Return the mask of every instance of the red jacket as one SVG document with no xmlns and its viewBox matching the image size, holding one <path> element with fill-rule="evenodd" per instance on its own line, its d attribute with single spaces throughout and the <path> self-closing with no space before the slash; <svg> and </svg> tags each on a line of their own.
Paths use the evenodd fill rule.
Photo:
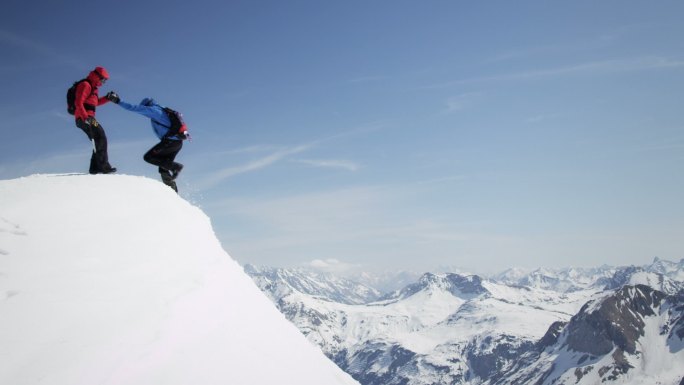
<svg viewBox="0 0 684 385">
<path fill-rule="evenodd" d="M 104 97 L 98 97 L 98 89 L 102 82 L 99 74 L 94 71 L 91 71 L 87 78 L 87 81 L 80 82 L 77 86 L 75 94 L 75 118 L 85 120 L 89 117 L 94 117 L 97 106 L 107 103 L 109 100 Z"/>
</svg>

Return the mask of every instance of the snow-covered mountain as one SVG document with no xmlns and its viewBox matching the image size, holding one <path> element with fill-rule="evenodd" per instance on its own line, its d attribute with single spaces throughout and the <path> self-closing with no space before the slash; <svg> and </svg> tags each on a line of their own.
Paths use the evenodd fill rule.
<svg viewBox="0 0 684 385">
<path fill-rule="evenodd" d="M 475 373 L 485 375 L 495 370 L 500 359 L 511 360 L 516 356 L 516 352 L 534 344 L 552 323 L 567 320 L 580 309 L 592 292 L 561 293 L 545 290 L 503 285 L 474 276 L 429 273 L 422 276 L 419 281 L 387 296 L 379 301 L 362 305 L 343 304 L 297 291 L 291 285 L 289 290 L 270 291 L 277 285 L 262 286 L 285 315 L 313 342 L 317 344 L 344 369 L 364 384 L 402 384 L 463 383 Z M 507 352 L 509 358 L 501 358 L 492 352 L 497 349 Z M 280 286 L 288 286 L 288 281 L 280 281 Z"/>
<path fill-rule="evenodd" d="M 630 288 L 649 289 L 657 298 L 668 298 L 666 308 L 657 306 L 658 313 L 668 309 L 670 315 L 655 322 L 661 325 L 682 325 L 676 309 L 682 308 L 682 282 L 668 277 L 676 277 L 682 264 L 656 260 L 652 266 L 618 268 L 605 266 L 594 269 L 566 269 L 525 272 L 512 270 L 493 279 L 485 279 L 475 275 L 427 273 L 402 289 L 387 294 L 377 301 L 364 304 L 344 303 L 295 289 L 283 273 L 279 282 L 260 286 L 272 299 L 283 313 L 313 342 L 317 344 L 342 368 L 364 385 L 421 384 L 507 384 L 510 378 L 520 378 L 520 384 L 533 383 L 543 384 L 549 376 L 549 356 L 541 356 L 541 352 L 554 349 L 561 350 L 559 336 L 570 336 L 571 341 L 591 340 L 590 334 L 577 334 L 576 319 L 588 311 L 587 303 L 602 303 Z M 578 359 L 567 362 L 562 371 L 558 363 L 552 364 L 558 371 L 559 383 L 575 383 L 577 376 L 560 377 L 575 370 L 588 371 Z M 650 377 L 654 371 L 633 371 L 627 376 L 603 376 L 608 369 L 599 370 L 602 378 L 619 383 L 626 378 L 657 378 L 674 385 L 667 377 Z M 678 350 L 641 353 L 642 360 L 659 360 L 664 353 L 670 362 L 678 362 Z M 616 323 L 633 313 L 633 309 L 627 306 L 605 317 Z M 649 341 L 660 341 L 651 329 L 639 329 L 638 334 Z M 674 331 L 668 343 L 676 348 L 684 336 Z M 681 365 L 670 369 L 684 373 L 684 359 Z M 537 369 L 523 373 L 523 369 L 533 366 Z M 252 277 L 258 282 L 263 282 L 258 274 Z M 584 383 L 589 384 L 592 377 L 585 377 Z"/>
<path fill-rule="evenodd" d="M 684 282 L 669 278 L 670 275 L 655 272 L 647 267 L 637 267 L 631 266 L 617 271 L 613 277 L 606 282 L 605 289 L 618 289 L 626 285 L 645 285 L 668 294 L 674 295 L 684 289 Z"/>
<path fill-rule="evenodd" d="M 323 273 L 308 269 L 291 269 L 259 267 L 247 264 L 243 269 L 255 280 L 260 288 L 265 288 L 265 292 L 274 293 L 273 297 L 283 297 L 294 291 L 307 294 L 313 297 L 324 299 L 335 302 L 350 304 L 362 304 L 377 300 L 381 295 L 380 291 L 367 285 L 328 273 Z"/>
<path fill-rule="evenodd" d="M 561 330 L 556 324 L 554 334 L 530 350 L 513 366 L 495 376 L 493 384 L 571 384 L 588 385 L 604 383 L 641 385 L 654 384 L 684 384 L 684 292 L 674 295 L 669 295 L 645 285 L 629 285 L 588 302 Z"/>
<path fill-rule="evenodd" d="M 605 286 L 607 281 L 611 279 L 617 270 L 617 268 L 608 266 L 604 266 L 597 268 L 575 268 L 553 269 L 537 269 L 523 274 L 520 269 L 512 268 L 494 277 L 495 281 L 511 285 L 516 285 L 539 288 L 563 292 L 567 292 L 597 288 Z"/>
<path fill-rule="evenodd" d="M 121 175 L 39 175 L 0 182 L 0 384 L 14 385 L 33 384 L 147 384 L 248 384 L 349 385 L 358 383 L 329 360 L 285 319 L 245 273 L 222 249 L 214 234 L 208 217 L 159 182 L 144 178 Z"/>
<path fill-rule="evenodd" d="M 658 273 L 663 275 L 675 281 L 684 282 L 684 258 L 677 262 L 672 262 L 655 257 L 653 263 L 645 267 L 646 272 Z"/>
<path fill-rule="evenodd" d="M 641 273 L 642 277 L 636 279 L 646 279 L 647 274 L 652 279 L 660 279 L 666 286 L 676 282 L 684 282 L 684 258 L 678 262 L 667 261 L 656 257 L 651 264 L 643 266 L 614 267 L 605 265 L 597 268 L 578 268 L 574 267 L 557 269 L 538 269 L 528 272 L 518 268 L 512 268 L 491 278 L 495 281 L 506 284 L 533 287 L 565 292 L 577 290 L 614 288 L 618 288 L 633 281 L 632 284 L 638 283 L 632 278 L 637 273 Z M 664 289 L 660 286 L 659 290 Z"/>
</svg>

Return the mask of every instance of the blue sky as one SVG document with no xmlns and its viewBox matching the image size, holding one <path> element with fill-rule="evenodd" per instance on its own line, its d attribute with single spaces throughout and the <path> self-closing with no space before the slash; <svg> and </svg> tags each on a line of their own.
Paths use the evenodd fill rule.
<svg viewBox="0 0 684 385">
<path fill-rule="evenodd" d="M 493 273 L 512 266 L 541 267 L 645 264 L 655 256 L 676 261 L 684 256 L 684 122 L 681 103 L 684 98 L 684 4 L 677 1 L 583 1 L 561 2 L 535 1 L 229 1 L 60 2 L 7 0 L 0 15 L 0 130 L 0 178 L 7 179 L 35 173 L 86 172 L 90 146 L 65 111 L 65 89 L 97 65 L 107 67 L 112 77 L 101 91 L 116 90 L 125 101 L 136 102 L 148 96 L 183 112 L 193 137 L 177 159 L 187 165 L 178 183 L 184 197 L 206 210 L 226 250 L 240 262 L 280 266 L 314 265 L 336 271 L 350 268 L 431 270 L 445 265 L 479 273 Z M 143 162 L 142 154 L 157 142 L 147 120 L 113 105 L 98 108 L 98 118 L 108 133 L 111 163 L 122 173 L 158 177 L 156 168 Z"/>
</svg>

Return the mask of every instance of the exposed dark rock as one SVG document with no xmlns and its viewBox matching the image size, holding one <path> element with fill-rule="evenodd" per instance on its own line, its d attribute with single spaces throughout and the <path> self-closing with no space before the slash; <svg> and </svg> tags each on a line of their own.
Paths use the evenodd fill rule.
<svg viewBox="0 0 684 385">
<path fill-rule="evenodd" d="M 672 323 L 671 330 L 670 339 L 675 334 L 680 340 L 684 340 L 684 289 L 677 294 L 675 304 L 676 304 L 673 308 L 673 312 L 678 315 L 675 316 Z"/>
<path fill-rule="evenodd" d="M 578 383 L 582 378 L 582 377 L 589 373 L 592 369 L 593 371 L 593 366 L 586 366 L 588 367 L 580 368 L 576 368 L 574 373 Z"/>
<path fill-rule="evenodd" d="M 622 268 L 616 271 L 611 279 L 605 281 L 605 290 L 614 290 L 622 287 L 628 283 L 631 276 L 638 272 L 645 271 L 642 267 L 630 266 L 628 267 Z"/>
<path fill-rule="evenodd" d="M 475 376 L 485 379 L 489 378 L 497 373 L 501 372 L 504 367 L 508 365 L 523 353 L 531 349 L 535 345 L 530 342 L 524 342 L 521 344 L 519 340 L 514 337 L 505 335 L 495 339 L 488 337 L 479 343 L 478 346 L 471 345 L 466 349 L 468 364 L 471 370 Z"/>
<path fill-rule="evenodd" d="M 630 369 L 634 367 L 629 363 L 625 357 L 624 352 L 618 349 L 614 352 L 612 356 L 614 364 L 611 374 L 608 378 L 608 380 L 616 380 L 621 374 L 625 374 Z"/>
<path fill-rule="evenodd" d="M 537 350 L 541 351 L 545 349 L 550 346 L 554 345 L 558 340 L 558 338 L 562 332 L 563 328 L 567 325 L 567 322 L 555 321 L 549 328 L 544 336 L 539 340 L 535 346 Z"/>
<path fill-rule="evenodd" d="M 521 355 L 519 359 L 501 373 L 492 376 L 487 384 L 506 385 L 540 384 L 549 381 L 554 384 L 556 380 L 548 377 L 557 369 L 555 363 L 545 363 L 540 360 L 542 354 L 549 349 L 565 350 L 576 357 L 575 367 L 571 369 L 577 383 L 593 369 L 607 383 L 621 378 L 633 367 L 626 356 L 637 354 L 638 339 L 644 335 L 645 318 L 667 311 L 670 320 L 661 333 L 664 337 L 669 333 L 668 338 L 680 339 L 677 331 L 684 329 L 684 290 L 675 297 L 643 285 L 624 287 L 597 303 L 591 302 L 585 305 L 580 311 L 565 327 L 560 322 L 551 326 L 544 337 L 532 349 Z M 594 364 L 612 351 L 610 363 L 597 368 Z M 679 340 L 672 346 L 682 346 Z M 574 355 L 573 351 L 585 354 Z"/>
<path fill-rule="evenodd" d="M 597 356 L 608 354 L 615 347 L 633 355 L 636 351 L 636 340 L 644 334 L 644 317 L 654 315 L 653 308 L 660 306 L 666 295 L 647 286 L 638 285 L 636 286 L 626 286 L 602 301 L 598 308 L 588 312 L 589 306 L 585 305 L 578 315 L 573 318 L 567 328 L 567 341 L 569 349 Z"/>
<path fill-rule="evenodd" d="M 351 374 L 353 378 L 365 385 L 404 385 L 408 383 L 409 379 L 400 375 L 399 370 L 410 362 L 416 355 L 415 353 L 396 345 L 391 346 L 380 342 L 370 342 L 362 349 L 358 351 L 351 357 L 344 359 L 337 358 L 335 362 L 344 362 L 347 366 L 341 368 Z M 374 372 L 368 369 L 379 363 L 387 364 L 388 368 L 381 373 Z"/>
</svg>

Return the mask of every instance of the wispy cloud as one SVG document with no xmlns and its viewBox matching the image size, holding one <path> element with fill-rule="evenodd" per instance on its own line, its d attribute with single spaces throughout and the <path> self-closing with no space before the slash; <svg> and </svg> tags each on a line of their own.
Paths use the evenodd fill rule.
<svg viewBox="0 0 684 385">
<path fill-rule="evenodd" d="M 74 59 L 71 56 L 57 52 L 52 48 L 40 42 L 21 36 L 9 31 L 0 29 L 0 43 L 8 44 L 33 53 L 49 59 L 56 63 L 73 67 L 81 70 L 85 68 L 84 64 Z"/>
<path fill-rule="evenodd" d="M 659 152 L 673 150 L 679 150 L 684 149 L 684 139 L 680 138 L 673 138 L 661 141 L 660 143 L 644 144 L 636 149 L 637 152 L 648 152 L 655 151 Z"/>
<path fill-rule="evenodd" d="M 454 175 L 452 176 L 448 176 L 437 178 L 426 180 L 418 181 L 417 184 L 421 184 L 425 185 L 436 184 L 452 182 L 463 182 L 461 181 L 467 180 L 467 176 L 463 175 Z"/>
<path fill-rule="evenodd" d="M 562 76 L 580 73 L 605 72 L 610 73 L 654 70 L 671 69 L 678 69 L 684 67 L 684 59 L 652 56 L 638 58 L 595 61 L 566 66 L 542 69 L 537 69 L 507 74 L 470 78 L 430 85 L 423 88 L 432 89 L 447 88 L 466 84 L 498 81 L 531 80 L 548 77 Z"/>
<path fill-rule="evenodd" d="M 5 163 L 0 170 L 0 179 L 6 179 L 41 173 L 62 173 L 87 172 L 92 147 L 85 135 L 76 133 L 81 136 L 78 148 L 50 154 L 44 154 L 37 158 L 17 158 L 13 163 Z M 127 173 L 151 168 L 149 164 L 143 162 L 142 155 L 151 145 L 150 140 L 135 140 L 129 141 L 115 142 L 109 145 L 110 160 L 119 168 L 119 172 Z"/>
<path fill-rule="evenodd" d="M 560 116 L 560 114 L 541 114 L 533 116 L 532 116 L 524 120 L 528 123 L 537 123 L 551 119 L 552 119 L 556 118 Z"/>
<path fill-rule="evenodd" d="M 424 214 L 412 211 L 405 203 L 433 188 L 418 184 L 412 184 L 407 186 L 385 185 L 369 185 L 305 193 L 272 198 L 232 198 L 212 203 L 213 209 L 233 218 L 240 218 L 256 224 L 261 228 L 271 229 L 278 236 L 270 240 L 280 239 L 283 243 L 270 244 L 274 248 L 289 246 L 293 242 L 301 244 L 319 244 L 323 242 L 347 242 L 365 239 L 420 239 L 424 240 L 439 239 L 457 240 L 472 236 L 457 234 L 452 226 L 435 219 L 424 218 Z"/>
<path fill-rule="evenodd" d="M 534 78 L 568 74 L 583 72 L 620 72 L 680 68 L 684 66 L 684 60 L 664 57 L 642 57 L 638 58 L 597 61 L 562 67 L 529 71 L 510 75 L 511 78 L 516 79 Z"/>
<path fill-rule="evenodd" d="M 359 268 L 361 266 L 343 262 L 337 259 L 331 258 L 329 259 L 316 259 L 311 261 L 306 264 L 307 267 L 315 269 L 321 271 L 331 273 L 342 273 Z"/>
<path fill-rule="evenodd" d="M 363 134 L 375 131 L 384 128 L 385 125 L 381 123 L 374 123 L 332 135 L 306 143 L 294 146 L 280 147 L 269 145 L 261 145 L 249 146 L 238 149 L 214 153 L 206 154 L 214 158 L 217 154 L 250 154 L 268 151 L 269 153 L 257 159 L 252 160 L 237 166 L 228 167 L 209 173 L 198 181 L 197 186 L 201 189 L 212 188 L 229 178 L 238 175 L 263 169 L 276 163 L 287 159 L 294 155 L 302 153 L 328 142 L 351 136 Z M 309 160 L 298 160 L 297 162 L 319 167 L 342 168 L 353 171 L 359 169 L 358 165 L 352 162 L 341 160 Z"/>
<path fill-rule="evenodd" d="M 361 228 L 360 224 L 370 225 L 377 222 L 377 213 L 385 206 L 396 200 L 400 192 L 376 186 L 361 186 L 333 190 L 321 191 L 271 198 L 261 198 L 257 197 L 225 199 L 211 204 L 217 212 L 221 212 L 234 218 L 241 218 L 251 223 L 257 223 L 260 227 L 272 229 L 275 234 L 282 236 L 285 244 L 294 243 L 318 242 L 325 240 L 343 240 L 357 237 L 367 232 L 368 228 Z M 274 247 L 285 245 L 273 238 Z"/>
<path fill-rule="evenodd" d="M 326 168 L 333 168 L 346 170 L 351 171 L 356 171 L 361 167 L 356 163 L 351 161 L 343 160 L 335 160 L 313 159 L 296 159 L 295 162 L 315 167 Z"/>
<path fill-rule="evenodd" d="M 365 83 L 379 81 L 387 79 L 387 77 L 378 75 L 379 76 L 369 76 L 354 78 L 348 81 L 351 83 Z"/>
<path fill-rule="evenodd" d="M 251 145 L 239 148 L 229 149 L 230 150 L 212 152 L 210 155 L 213 157 L 218 156 L 231 155 L 260 154 L 258 153 L 274 152 L 282 150 L 282 147 L 271 145 L 262 144 L 260 145 Z"/>
<path fill-rule="evenodd" d="M 306 144 L 297 146 L 279 149 L 265 156 L 238 166 L 224 168 L 209 174 L 203 178 L 198 183 L 199 188 L 210 188 L 215 186 L 229 178 L 237 175 L 262 169 L 271 165 L 288 157 L 305 151 L 313 147 L 314 144 Z"/>
<path fill-rule="evenodd" d="M 83 165 L 87 165 L 90 154 L 85 146 L 85 150 L 77 150 L 48 155 L 46 155 L 36 160 L 28 161 L 24 158 L 11 163 L 4 164 L 2 169 L 0 169 L 0 178 L 5 179 L 15 178 L 28 175 L 40 173 L 60 173 L 77 172 L 83 169 Z"/>
<path fill-rule="evenodd" d="M 339 261 L 345 260 L 362 261 L 364 255 L 406 262 L 406 258 L 420 255 L 431 258 L 456 254 L 463 250 L 467 251 L 496 246 L 503 248 L 520 241 L 516 236 L 495 232 L 489 224 L 460 222 L 439 213 L 427 213 L 414 210 L 408 203 L 427 190 L 424 186 L 413 185 L 400 187 L 395 185 L 375 186 L 370 185 L 324 191 L 317 191 L 273 198 L 232 198 L 211 204 L 215 220 L 220 221 L 222 216 L 230 218 L 227 232 L 230 245 L 237 254 L 276 261 L 283 258 L 316 260 L 308 263 L 324 270 L 346 268 L 347 264 Z M 259 229 L 258 233 L 250 233 L 251 228 Z"/>
<path fill-rule="evenodd" d="M 446 102 L 447 107 L 446 112 L 449 113 L 459 112 L 472 107 L 483 94 L 476 92 L 471 92 L 469 93 L 465 93 L 448 98 Z"/>
<path fill-rule="evenodd" d="M 521 59 L 526 59 L 538 57 L 547 57 L 551 55 L 574 53 L 589 51 L 604 50 L 622 37 L 628 31 L 623 29 L 600 35 L 588 40 L 583 41 L 569 42 L 562 44 L 539 45 L 535 46 L 523 47 L 515 49 L 510 49 L 506 51 L 495 54 L 488 62 L 497 62 Z"/>
</svg>

